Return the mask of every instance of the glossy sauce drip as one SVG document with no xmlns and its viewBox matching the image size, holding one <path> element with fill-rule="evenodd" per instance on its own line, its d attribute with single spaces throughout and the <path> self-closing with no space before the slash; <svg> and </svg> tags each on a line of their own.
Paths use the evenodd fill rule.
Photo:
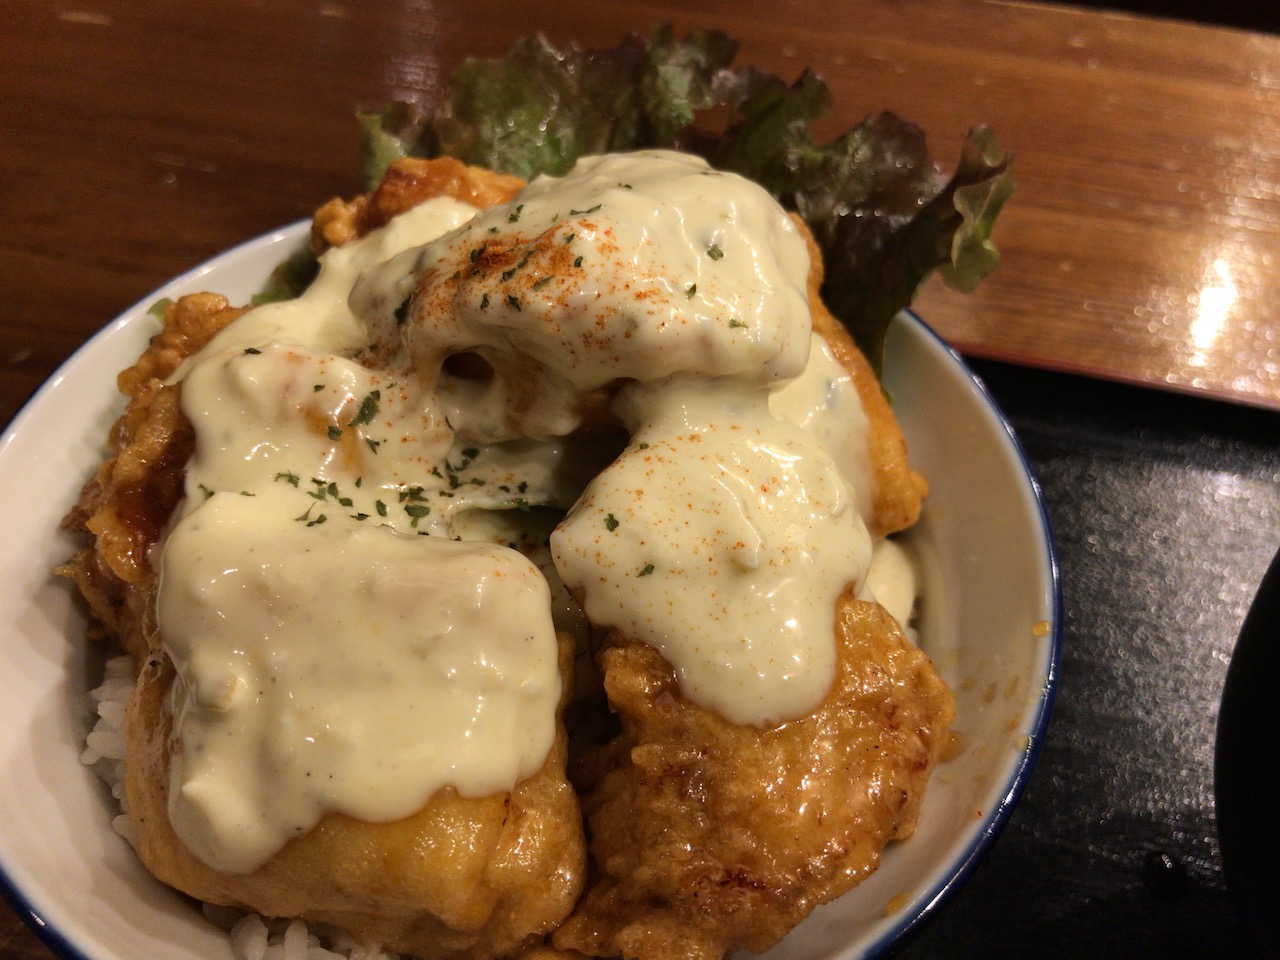
<svg viewBox="0 0 1280 960">
<path fill-rule="evenodd" d="M 567 584 L 581 593 L 588 620 L 653 645 L 675 668 L 684 694 L 735 723 L 769 725 L 804 714 L 820 702 L 832 683 L 835 667 L 833 628 L 836 600 L 846 586 L 861 579 L 871 561 L 871 541 L 840 471 L 812 435 L 769 414 L 767 393 L 736 382 L 679 378 L 654 387 L 628 386 L 618 400 L 633 431 L 631 446 L 596 478 L 552 538 L 553 556 Z"/>
<path fill-rule="evenodd" d="M 856 507 L 861 516 L 869 516 L 873 508 L 873 483 L 869 449 L 869 423 L 851 374 L 838 360 L 829 344 L 818 334 L 814 332 L 809 360 L 802 375 L 770 393 L 769 408 L 774 416 L 800 427 L 813 435 L 833 459 L 853 492 Z"/>
</svg>

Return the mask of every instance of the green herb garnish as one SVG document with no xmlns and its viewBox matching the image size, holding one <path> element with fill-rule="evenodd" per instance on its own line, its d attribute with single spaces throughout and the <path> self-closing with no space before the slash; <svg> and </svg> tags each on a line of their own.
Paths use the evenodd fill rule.
<svg viewBox="0 0 1280 960">
<path fill-rule="evenodd" d="M 362 401 L 355 418 L 347 424 L 352 427 L 370 423 L 378 412 L 380 399 L 380 391 L 375 389 L 368 394 Z"/>
</svg>

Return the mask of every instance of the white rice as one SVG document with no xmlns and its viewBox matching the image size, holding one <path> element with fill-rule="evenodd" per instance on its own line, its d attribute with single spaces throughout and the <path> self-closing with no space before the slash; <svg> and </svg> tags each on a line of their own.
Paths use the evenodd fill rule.
<svg viewBox="0 0 1280 960">
<path fill-rule="evenodd" d="M 92 767 L 98 775 L 109 787 L 119 806 L 119 811 L 113 818 L 113 828 L 133 845 L 135 839 L 132 822 L 128 815 L 124 786 L 124 764 L 125 750 L 124 719 L 125 707 L 132 694 L 135 683 L 131 657 L 125 655 L 111 658 L 106 664 L 103 682 L 90 693 L 98 719 L 86 738 L 86 746 L 81 755 L 82 762 Z"/>
<path fill-rule="evenodd" d="M 344 932 L 321 927 L 311 928 L 301 920 L 267 920 L 256 914 L 235 914 L 233 919 L 227 917 L 227 909 L 206 906 L 205 914 L 221 927 L 227 919 L 232 919 L 229 934 L 234 953 L 239 960 L 390 960 L 391 956 L 372 946 L 358 944 Z"/>
<path fill-rule="evenodd" d="M 230 908 L 205 904 L 202 911 L 209 921 L 226 930 L 237 960 L 401 960 L 397 955 L 383 952 L 379 946 L 360 944 L 344 931 L 320 926 L 310 927 L 301 920 L 276 920 Z M 123 655 L 107 660 L 103 682 L 89 694 L 98 719 L 86 738 L 86 747 L 81 757 L 110 788 L 120 810 L 113 818 L 113 828 L 133 845 L 135 839 L 124 792 L 124 765 L 125 751 L 124 712 L 135 685 L 132 658 Z"/>
</svg>

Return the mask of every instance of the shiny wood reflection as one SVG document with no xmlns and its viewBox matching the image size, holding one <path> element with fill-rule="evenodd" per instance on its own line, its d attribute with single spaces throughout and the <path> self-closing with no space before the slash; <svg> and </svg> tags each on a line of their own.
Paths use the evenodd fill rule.
<svg viewBox="0 0 1280 960">
<path fill-rule="evenodd" d="M 4 69 L 13 114 L 0 155 L 8 227 L 0 276 L 7 290 L 23 290 L 0 325 L 4 420 L 64 356 L 111 316 L 164 279 L 237 242 L 304 215 L 320 200 L 359 189 L 352 110 L 393 96 L 430 102 L 462 55 L 499 53 L 517 36 L 539 27 L 561 42 L 612 45 L 624 30 L 670 19 L 679 27 L 724 27 L 744 41 L 740 59 L 792 77 L 808 64 L 829 78 L 837 104 L 830 131 L 880 108 L 894 109 L 925 127 L 939 161 L 950 164 L 965 128 L 986 121 L 1015 153 L 1019 188 L 996 231 L 1005 262 L 971 298 L 928 284 L 919 311 L 962 351 L 1280 407 L 1280 196 L 1280 37 L 1035 5 L 913 0 L 864 3 L 842 23 L 823 0 L 789 0 L 780 19 L 765 2 L 716 2 L 691 12 L 683 3 L 565 0 L 516 17 L 501 3 L 375 4 L 284 2 L 243 7 L 221 0 L 172 5 L 104 0 L 74 6 L 24 0 L 12 5 Z"/>
<path fill-rule="evenodd" d="M 1211 31 L 1158 23 L 1134 31 L 1132 20 L 1080 19 L 1065 11 L 1054 27 L 1062 60 L 1034 68 L 1038 83 L 1009 74 L 996 83 L 1003 91 L 994 115 L 1017 112 L 1017 122 L 997 125 L 1016 136 L 1021 189 L 998 235 L 1007 258 L 991 284 L 966 301 L 929 288 L 919 309 L 957 345 L 977 354 L 1219 396 L 1267 406 L 1280 406 L 1280 194 L 1280 38 L 1222 30 Z"/>
</svg>

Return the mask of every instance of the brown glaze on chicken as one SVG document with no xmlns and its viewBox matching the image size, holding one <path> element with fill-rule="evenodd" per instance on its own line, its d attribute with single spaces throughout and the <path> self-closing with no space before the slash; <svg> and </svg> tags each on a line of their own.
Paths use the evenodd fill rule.
<svg viewBox="0 0 1280 960">
<path fill-rule="evenodd" d="M 950 694 L 926 655 L 906 639 L 897 623 L 878 605 L 845 594 L 837 612 L 838 661 L 836 685 L 812 714 L 769 730 L 730 724 L 682 696 L 671 667 L 652 649 L 613 635 L 600 658 L 609 703 L 624 728 L 615 740 L 582 760 L 576 777 L 588 823 L 592 863 L 598 874 L 580 906 L 554 937 L 556 946 L 594 956 L 715 960 L 740 947 L 760 952 L 772 946 L 816 907 L 850 890 L 876 868 L 885 845 L 914 831 L 928 776 L 943 754 L 954 709 Z"/>
</svg>

